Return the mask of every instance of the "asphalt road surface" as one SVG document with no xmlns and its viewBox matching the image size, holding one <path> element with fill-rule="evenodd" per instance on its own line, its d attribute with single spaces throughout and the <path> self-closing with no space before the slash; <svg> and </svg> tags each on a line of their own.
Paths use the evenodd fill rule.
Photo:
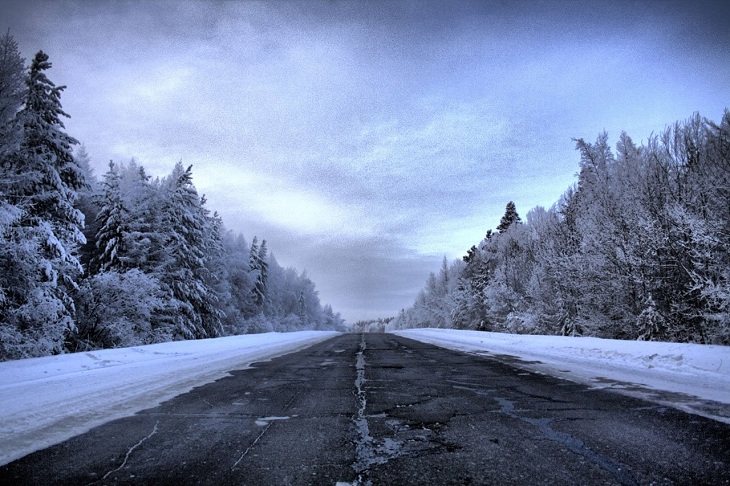
<svg viewBox="0 0 730 486">
<path fill-rule="evenodd" d="M 383 485 L 426 484 L 656 484 L 730 484 L 730 425 L 605 391 L 514 368 L 502 362 L 451 351 L 388 334 L 350 334 L 337 337 L 304 350 L 258 364 L 135 415 L 106 424 L 60 444 L 35 453 L 0 468 L 0 484 L 160 484 L 333 485 L 339 483 Z"/>
</svg>

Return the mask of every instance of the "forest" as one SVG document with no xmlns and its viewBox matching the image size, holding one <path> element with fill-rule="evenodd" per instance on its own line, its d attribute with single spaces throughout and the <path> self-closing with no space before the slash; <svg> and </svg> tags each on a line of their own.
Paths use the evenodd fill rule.
<svg viewBox="0 0 730 486">
<path fill-rule="evenodd" d="M 431 274 L 412 306 L 390 321 L 370 324 L 376 328 L 395 329 L 435 327 L 533 334 L 555 334 L 637 340 L 730 344 L 730 113 L 726 108 L 719 124 L 695 114 L 652 135 L 639 146 L 624 132 L 612 149 L 607 133 L 600 133 L 593 144 L 582 139 L 574 140 L 580 157 L 578 179 L 551 208 L 534 207 L 523 222 L 514 203 L 510 201 L 495 231 L 489 228 L 484 239 L 467 251 L 463 259 L 449 263 L 445 258 L 440 271 Z"/>
<path fill-rule="evenodd" d="M 320 303 L 317 290 L 305 272 L 280 266 L 262 238 L 249 240 L 228 230 L 194 187 L 192 167 L 177 162 L 166 177 L 151 177 L 137 161 L 109 162 L 106 172 L 97 178 L 84 146 L 65 131 L 61 95 L 65 87 L 56 85 L 46 76 L 51 64 L 47 55 L 38 51 L 28 68 L 11 34 L 0 38 L 0 360 L 5 360 L 123 346 L 259 332 L 311 329 L 347 330 L 339 313 Z M 437 327 L 518 333 L 578 335 L 621 339 L 730 344 L 730 112 L 726 109 L 718 123 L 694 113 L 689 119 L 673 123 L 637 144 L 624 132 L 612 148 L 607 133 L 600 133 L 595 141 L 575 140 L 579 164 L 577 180 L 551 208 L 533 207 L 523 220 L 510 200 L 500 221 L 458 261 L 444 260 L 439 271 L 431 273 L 412 306 L 389 318 L 354 323 L 352 331 Z"/>
<path fill-rule="evenodd" d="M 268 250 L 266 241 L 255 238 L 250 242 L 226 229 L 220 217 L 209 210 L 193 184 L 192 168 L 178 162 L 167 176 L 152 178 L 138 162 L 111 163 L 99 181 L 90 169 L 90 157 L 81 143 L 65 132 L 61 95 L 66 86 L 56 86 L 46 75 L 51 66 L 48 56 L 40 50 L 27 68 L 14 39 L 9 33 L 0 39 L 0 361 L 6 360 L 185 339 L 196 339 L 259 332 L 313 329 L 344 330 L 344 320 L 328 305 L 321 305 L 315 286 L 306 273 L 282 267 Z"/>
</svg>

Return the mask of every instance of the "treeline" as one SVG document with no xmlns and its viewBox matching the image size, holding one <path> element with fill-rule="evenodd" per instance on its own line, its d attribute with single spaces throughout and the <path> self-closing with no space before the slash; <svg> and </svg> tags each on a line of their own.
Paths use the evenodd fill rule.
<svg viewBox="0 0 730 486">
<path fill-rule="evenodd" d="M 523 223 L 513 203 L 509 203 L 496 232 L 488 231 L 484 240 L 470 249 L 464 259 L 449 265 L 445 259 L 439 274 L 432 274 L 411 308 L 402 311 L 388 327 L 394 329 L 426 326 L 522 333 L 599 336 L 609 338 L 730 344 L 730 113 L 726 109 L 719 124 L 696 115 L 684 122 L 677 122 L 638 147 L 625 132 L 621 134 L 614 150 L 609 146 L 607 133 L 600 134 L 595 143 L 576 140 L 581 162 L 577 181 L 549 211 L 539 206 L 531 210 Z"/>
<path fill-rule="evenodd" d="M 390 323 L 393 321 L 394 317 L 390 317 L 386 318 L 382 318 L 367 320 L 363 320 L 357 321 L 350 325 L 350 332 L 358 333 L 367 332 L 384 332 L 388 328 Z"/>
<path fill-rule="evenodd" d="M 151 178 L 138 163 L 111 164 L 100 182 L 93 177 L 86 152 L 65 130 L 60 99 L 64 87 L 54 85 L 45 74 L 51 66 L 46 53 L 38 52 L 27 70 L 14 39 L 9 34 L 0 39 L 0 361 L 93 349 L 256 332 L 310 329 L 343 329 L 343 319 L 328 306 L 321 305 L 314 285 L 306 274 L 282 268 L 257 237 L 250 243 L 226 230 L 218 214 L 211 214 L 193 184 L 191 167 L 184 168 L 179 162 L 165 178 Z"/>
</svg>

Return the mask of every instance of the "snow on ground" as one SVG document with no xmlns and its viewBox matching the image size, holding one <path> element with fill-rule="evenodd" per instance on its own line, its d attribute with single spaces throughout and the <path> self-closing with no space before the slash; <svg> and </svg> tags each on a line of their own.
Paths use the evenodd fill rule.
<svg viewBox="0 0 730 486">
<path fill-rule="evenodd" d="M 398 335 L 443 347 L 496 358 L 520 367 L 587 384 L 594 388 L 608 388 L 725 422 L 730 424 L 730 347 L 698 344 L 628 341 L 582 337 L 526 335 L 445 329 L 414 329 L 393 332 Z"/>
<path fill-rule="evenodd" d="M 294 333 L 273 333 L 168 343 L 13 361 L 0 363 L 0 465 L 72 437 L 111 420 L 130 415 L 158 404 L 193 388 L 226 376 L 228 370 L 242 369 L 253 363 L 298 350 L 334 336 L 333 332 L 306 331 Z M 581 337 L 537 336 L 440 329 L 413 329 L 394 333 L 410 338 L 444 347 L 497 358 L 520 367 L 588 384 L 593 388 L 607 388 L 730 423 L 730 347 L 687 344 L 611 340 Z"/>
<path fill-rule="evenodd" d="M 292 333 L 270 333 L 201 340 L 176 342 L 4 362 L 0 363 L 0 466 L 32 452 L 60 442 L 109 421 L 147 409 L 193 388 L 226 376 L 229 370 L 245 368 L 252 363 L 295 351 L 330 338 L 337 334 L 333 332 L 305 331 Z"/>
</svg>

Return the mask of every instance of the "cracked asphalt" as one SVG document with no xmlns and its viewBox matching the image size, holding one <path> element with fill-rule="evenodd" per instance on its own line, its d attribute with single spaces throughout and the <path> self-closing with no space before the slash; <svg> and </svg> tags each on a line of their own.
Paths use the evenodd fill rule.
<svg viewBox="0 0 730 486">
<path fill-rule="evenodd" d="M 260 363 L 127 418 L 113 421 L 55 446 L 39 451 L 0 468 L 0 484 L 248 484 L 252 485 L 389 484 L 730 484 L 730 425 L 605 390 L 598 390 L 517 368 L 497 360 L 455 352 L 388 334 L 349 334 L 336 337 L 296 353 Z"/>
</svg>

